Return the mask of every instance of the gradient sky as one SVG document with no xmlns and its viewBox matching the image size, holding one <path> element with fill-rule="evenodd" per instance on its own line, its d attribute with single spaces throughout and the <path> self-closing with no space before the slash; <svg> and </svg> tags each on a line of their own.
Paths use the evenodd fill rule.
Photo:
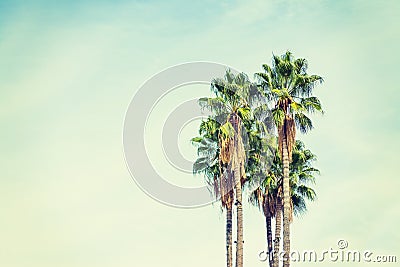
<svg viewBox="0 0 400 267">
<path fill-rule="evenodd" d="M 223 266 L 225 259 L 224 217 L 217 205 L 194 209 L 177 209 L 160 204 L 147 196 L 134 183 L 125 165 L 122 144 L 122 126 L 126 109 L 135 92 L 144 81 L 164 68 L 184 62 L 198 60 L 224 63 L 251 74 L 260 70 L 261 63 L 270 63 L 272 53 L 280 54 L 289 49 L 297 56 L 309 59 L 309 72 L 322 75 L 326 82 L 315 90 L 322 101 L 327 114 L 314 117 L 315 129 L 308 136 L 299 136 L 318 157 L 317 167 L 322 171 L 317 186 L 318 200 L 309 206 L 309 212 L 292 224 L 292 247 L 298 250 L 311 249 L 322 251 L 336 246 L 337 239 L 347 239 L 350 249 L 371 250 L 376 254 L 400 256 L 399 205 L 397 190 L 400 186 L 397 172 L 400 126 L 398 98 L 399 90 L 400 5 L 398 1 L 230 1 L 192 3 L 186 1 L 17 1 L 0 0 L 0 158 L 0 266 L 15 267 L 45 267 L 202 266 Z M 266 266 L 256 258 L 265 243 L 264 222 L 260 212 L 245 204 L 245 266 Z M 196 125 L 192 125 L 181 134 L 182 150 L 189 158 L 194 156 L 188 140 Z M 161 114 L 183 99 L 186 94 L 182 92 L 170 96 L 157 112 Z M 200 184 L 201 179 L 177 175 L 174 181 L 180 183 Z M 157 134 L 153 134 L 153 150 L 158 149 Z M 325 262 L 322 266 L 356 265 Z M 207 87 L 195 91 L 208 93 Z M 168 172 L 165 163 L 160 172 Z"/>
</svg>

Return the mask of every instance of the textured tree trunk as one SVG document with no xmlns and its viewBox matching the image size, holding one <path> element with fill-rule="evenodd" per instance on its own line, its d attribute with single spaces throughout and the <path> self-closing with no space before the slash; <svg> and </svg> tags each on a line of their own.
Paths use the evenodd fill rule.
<svg viewBox="0 0 400 267">
<path fill-rule="evenodd" d="M 232 163 L 235 193 L 236 197 L 237 222 L 236 261 L 236 267 L 243 267 L 243 222 L 242 199 L 242 184 L 241 179 L 242 174 L 241 171 L 244 166 L 242 166 L 243 163 L 241 159 L 240 151 L 239 146 L 241 146 L 241 132 L 240 126 L 241 128 L 240 117 L 234 113 L 230 115 L 229 120 L 233 127 L 235 131 L 233 151 L 233 155 Z"/>
<path fill-rule="evenodd" d="M 243 265 L 243 224 L 242 203 L 242 190 L 241 185 L 240 168 L 239 164 L 235 164 L 234 176 L 235 178 L 236 203 L 237 215 L 237 237 L 236 258 L 236 267 L 242 267 Z M 235 154 L 236 158 L 237 156 L 237 152 Z"/>
<path fill-rule="evenodd" d="M 283 139 L 283 197 L 283 207 L 284 205 L 283 212 L 283 248 L 284 252 L 283 267 L 290 267 L 290 257 L 289 259 L 290 251 L 290 195 L 289 172 L 289 161 L 288 146 L 286 136 L 284 136 Z"/>
<path fill-rule="evenodd" d="M 226 249 L 227 263 L 227 267 L 232 267 L 232 203 L 229 203 L 226 210 L 227 211 L 226 218 Z"/>
<path fill-rule="evenodd" d="M 280 243 L 281 235 L 282 215 L 282 205 L 280 197 L 277 197 L 276 202 L 276 216 L 275 235 L 274 245 L 273 260 L 273 267 L 279 267 L 279 259 Z"/>
<path fill-rule="evenodd" d="M 271 267 L 273 266 L 273 262 L 272 245 L 272 237 L 271 220 L 271 214 L 268 212 L 267 211 L 266 218 L 266 222 L 267 238 L 268 254 L 269 262 L 269 266 Z"/>
</svg>

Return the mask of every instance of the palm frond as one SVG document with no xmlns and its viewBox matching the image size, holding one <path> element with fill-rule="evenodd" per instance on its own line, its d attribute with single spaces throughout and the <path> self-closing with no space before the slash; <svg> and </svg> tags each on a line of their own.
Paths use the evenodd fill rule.
<svg viewBox="0 0 400 267">
<path fill-rule="evenodd" d="M 297 75 L 292 87 L 290 91 L 290 94 L 297 97 L 310 97 L 312 93 L 314 88 L 317 84 L 321 84 L 323 82 L 323 78 L 317 75 L 299 74 L 301 75 Z"/>
<path fill-rule="evenodd" d="M 296 113 L 295 116 L 294 116 L 297 128 L 303 133 L 306 133 L 313 128 L 312 122 L 310 118 L 309 118 L 303 113 Z"/>
<path fill-rule="evenodd" d="M 306 98 L 302 98 L 301 101 L 301 105 L 310 113 L 312 113 L 316 111 L 323 113 L 322 107 L 320 101 L 317 97 L 308 97 Z"/>
</svg>

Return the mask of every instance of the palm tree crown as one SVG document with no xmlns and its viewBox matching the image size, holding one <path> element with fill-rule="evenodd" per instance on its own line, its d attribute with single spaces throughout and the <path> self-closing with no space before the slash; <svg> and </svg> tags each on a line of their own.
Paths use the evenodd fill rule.
<svg viewBox="0 0 400 267">
<path fill-rule="evenodd" d="M 304 58 L 294 59 L 290 51 L 281 56 L 273 55 L 272 67 L 266 64 L 262 65 L 264 72 L 254 74 L 259 80 L 264 91 L 264 95 L 273 103 L 272 113 L 274 122 L 278 126 L 279 136 L 285 135 L 288 139 L 289 156 L 291 159 L 291 150 L 295 142 L 296 126 L 303 134 L 313 128 L 312 121 L 307 115 L 316 111 L 323 113 L 320 101 L 317 97 L 313 96 L 313 90 L 316 85 L 323 82 L 323 77 L 316 75 L 311 75 L 307 74 L 308 63 Z M 282 154 L 282 138 L 280 138 L 279 149 Z"/>
</svg>

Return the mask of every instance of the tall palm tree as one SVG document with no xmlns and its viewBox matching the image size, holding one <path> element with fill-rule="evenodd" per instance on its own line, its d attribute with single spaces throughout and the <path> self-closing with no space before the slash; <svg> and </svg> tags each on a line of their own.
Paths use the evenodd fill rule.
<svg viewBox="0 0 400 267">
<path fill-rule="evenodd" d="M 221 175 L 226 171 L 222 163 L 219 158 L 218 131 L 220 124 L 211 118 L 208 118 L 202 122 L 199 131 L 200 136 L 193 138 L 192 143 L 197 146 L 197 151 L 198 157 L 193 165 L 193 173 L 200 173 L 204 174 L 205 180 L 216 199 L 219 199 L 223 210 L 226 210 L 226 257 L 227 267 L 232 267 L 232 216 L 233 208 L 232 210 L 234 196 L 232 189 L 232 184 L 228 176 Z"/>
<path fill-rule="evenodd" d="M 274 159 L 273 164 L 259 187 L 252 192 L 249 199 L 251 203 L 263 210 L 264 216 L 266 217 L 267 231 L 267 242 L 269 254 L 269 262 L 270 266 L 279 266 L 279 257 L 281 230 L 282 223 L 281 219 L 282 209 L 281 203 L 282 193 L 282 163 L 278 154 Z M 301 141 L 297 140 L 293 150 L 293 159 L 290 168 L 291 209 L 291 213 L 298 216 L 306 212 L 306 200 L 313 201 L 316 196 L 315 191 L 309 186 L 315 183 L 315 175 L 320 173 L 317 169 L 312 167 L 312 163 L 316 159 L 314 154 L 310 150 L 306 149 L 304 145 Z M 276 219 L 274 250 L 272 254 L 272 235 L 270 223 L 269 221 L 271 217 Z"/>
<path fill-rule="evenodd" d="M 292 160 L 289 171 L 290 189 L 290 202 L 289 221 L 292 222 L 293 215 L 299 216 L 307 211 L 306 200 L 310 201 L 314 201 L 317 195 L 311 185 L 315 184 L 315 176 L 319 174 L 319 170 L 313 167 L 312 164 L 316 158 L 314 154 L 309 150 L 305 148 L 304 143 L 297 139 L 293 149 Z M 282 214 L 282 206 L 281 204 L 283 188 L 283 178 L 282 173 L 283 163 L 278 156 L 276 159 L 277 168 L 270 168 L 279 176 L 278 180 L 278 184 L 276 208 L 276 225 L 275 240 L 276 252 L 274 255 L 274 267 L 279 267 L 279 256 L 281 232 L 281 222 L 278 214 Z"/>
<path fill-rule="evenodd" d="M 307 74 L 308 62 L 304 59 L 294 59 L 292 53 L 288 51 L 281 56 L 273 56 L 272 67 L 266 64 L 263 65 L 264 72 L 256 74 L 260 81 L 267 98 L 274 103 L 274 107 L 272 111 L 273 118 L 278 128 L 279 152 L 283 162 L 283 248 L 285 253 L 284 258 L 284 267 L 290 266 L 290 198 L 289 163 L 292 158 L 292 150 L 295 142 L 296 134 L 296 127 L 302 132 L 306 132 L 312 128 L 312 123 L 307 114 L 316 111 L 322 112 L 320 101 L 316 97 L 312 95 L 314 86 L 323 81 L 322 77 L 315 75 L 311 75 Z"/>
<path fill-rule="evenodd" d="M 220 178 L 224 187 L 220 194 L 224 196 L 230 189 L 234 189 L 234 195 L 237 214 L 236 267 L 243 267 L 243 223 L 242 200 L 242 187 L 246 179 L 245 163 L 247 158 L 245 146 L 247 133 L 247 129 L 252 123 L 252 115 L 251 104 L 261 96 L 259 89 L 255 84 L 251 83 L 247 75 L 243 73 L 235 74 L 228 70 L 223 78 L 216 78 L 211 83 L 211 90 L 216 96 L 212 98 L 201 98 L 199 101 L 200 106 L 212 112 L 212 120 L 219 123 L 217 131 L 219 152 Z M 230 197 L 227 199 L 234 199 Z"/>
</svg>

